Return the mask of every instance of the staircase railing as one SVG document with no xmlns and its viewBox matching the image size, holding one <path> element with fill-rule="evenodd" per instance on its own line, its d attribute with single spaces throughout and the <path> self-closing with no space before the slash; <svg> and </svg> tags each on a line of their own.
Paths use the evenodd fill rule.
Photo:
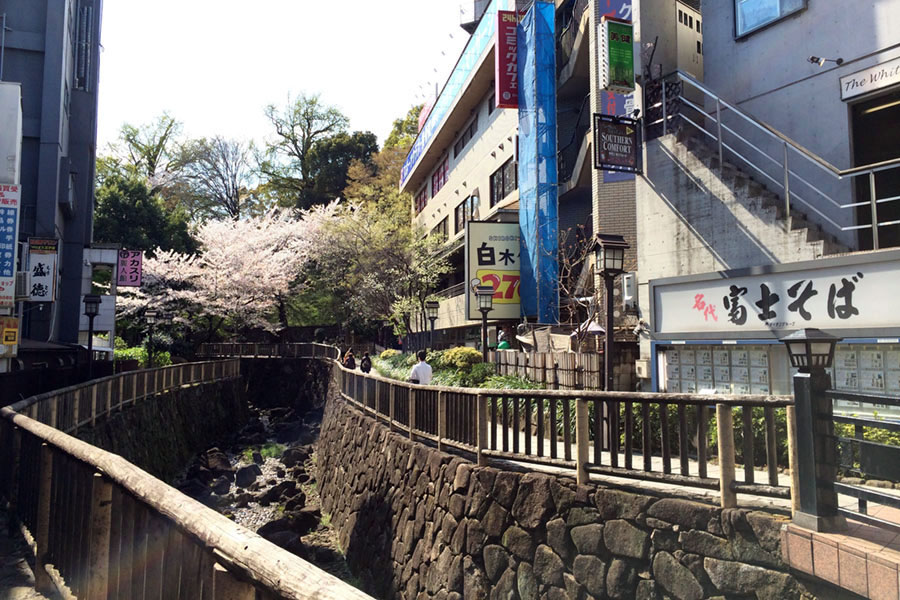
<svg viewBox="0 0 900 600">
<path fill-rule="evenodd" d="M 721 169 L 725 153 L 736 158 L 763 178 L 767 187 L 780 194 L 784 203 L 784 217 L 787 224 L 793 203 L 798 203 L 821 219 L 836 232 L 871 230 L 873 249 L 880 249 L 879 228 L 900 225 L 900 218 L 880 218 L 879 207 L 900 200 L 900 195 L 878 195 L 877 176 L 900 168 L 900 158 L 846 169 L 840 169 L 774 128 L 727 101 L 686 73 L 677 71 L 645 85 L 645 139 L 650 140 L 688 125 L 714 142 L 718 151 L 718 163 Z M 867 206 L 871 216 L 868 223 L 842 224 L 833 217 L 845 210 L 854 210 Z M 856 182 L 858 178 L 866 178 L 868 198 L 858 201 L 845 201 L 852 195 L 847 188 L 835 184 L 844 181 Z M 740 125 L 724 123 L 723 116 L 727 112 L 734 115 Z M 829 187 L 838 189 L 839 193 L 828 191 Z"/>
</svg>

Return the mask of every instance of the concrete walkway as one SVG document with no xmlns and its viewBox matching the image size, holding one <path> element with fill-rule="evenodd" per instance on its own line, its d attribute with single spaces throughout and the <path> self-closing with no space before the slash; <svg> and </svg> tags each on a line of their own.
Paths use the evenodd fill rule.
<svg viewBox="0 0 900 600">
<path fill-rule="evenodd" d="M 33 573 L 26 559 L 29 553 L 28 549 L 23 540 L 8 537 L 8 514 L 0 509 L 0 600 L 43 600 L 49 598 L 33 590 L 35 582 Z"/>
</svg>

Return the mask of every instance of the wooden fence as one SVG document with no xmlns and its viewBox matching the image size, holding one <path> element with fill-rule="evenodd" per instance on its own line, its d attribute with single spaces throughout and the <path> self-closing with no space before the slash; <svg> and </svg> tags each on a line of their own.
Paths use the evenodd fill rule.
<svg viewBox="0 0 900 600">
<path fill-rule="evenodd" d="M 37 591 L 59 591 L 63 597 L 102 600 L 109 598 L 208 600 L 214 598 L 257 599 L 307 599 L 370 598 L 359 591 L 181 493 L 117 456 L 65 434 L 148 396 L 181 387 L 240 377 L 239 359 L 179 365 L 118 375 L 32 398 L 0 410 L 0 490 L 35 554 Z"/>
<path fill-rule="evenodd" d="M 578 390 L 582 389 L 599 390 L 604 389 L 604 374 L 603 355 L 595 353 L 553 352 L 541 353 L 505 350 L 488 352 L 488 360 L 496 365 L 497 373 L 501 375 L 517 375 L 547 386 L 552 389 Z"/>
</svg>

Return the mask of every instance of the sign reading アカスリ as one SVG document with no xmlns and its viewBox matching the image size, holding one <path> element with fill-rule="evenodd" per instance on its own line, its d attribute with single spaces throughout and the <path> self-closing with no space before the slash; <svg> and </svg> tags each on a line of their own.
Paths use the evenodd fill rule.
<svg viewBox="0 0 900 600">
<path fill-rule="evenodd" d="M 0 308 L 8 308 L 14 306 L 18 229 L 18 218 L 21 199 L 21 190 L 19 185 L 0 184 Z"/>
<path fill-rule="evenodd" d="M 55 302 L 58 249 L 59 239 L 29 238 L 29 259 L 28 263 L 29 275 L 29 302 Z"/>
<path fill-rule="evenodd" d="M 518 16 L 515 11 L 497 11 L 497 36 L 495 44 L 495 108 L 518 108 L 518 73 L 517 50 L 517 34 Z"/>
<path fill-rule="evenodd" d="M 142 252 L 122 249 L 118 253 L 117 276 L 117 285 L 121 287 L 140 287 L 142 282 Z"/>
<path fill-rule="evenodd" d="M 521 313 L 519 288 L 520 276 L 520 231 L 518 223 L 504 223 L 469 221 L 466 225 L 466 313 L 468 319 L 480 319 L 481 315 L 471 287 L 472 280 L 478 280 L 478 285 L 492 285 L 495 291 L 493 298 L 493 308 L 489 315 L 490 319 L 518 319 Z"/>
<path fill-rule="evenodd" d="M 667 336 L 688 333 L 747 334 L 751 336 L 762 336 L 811 327 L 826 330 L 880 330 L 898 328 L 896 316 L 884 307 L 891 306 L 900 295 L 900 253 L 873 255 L 880 260 L 869 259 L 856 262 L 819 260 L 814 263 L 799 263 L 766 273 L 731 276 L 727 273 L 713 273 L 708 277 L 689 278 L 685 281 L 671 280 L 651 281 L 655 333 Z"/>
</svg>

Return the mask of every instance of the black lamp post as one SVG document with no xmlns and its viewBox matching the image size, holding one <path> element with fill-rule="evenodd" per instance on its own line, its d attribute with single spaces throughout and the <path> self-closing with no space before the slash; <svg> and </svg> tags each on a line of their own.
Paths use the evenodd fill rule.
<svg viewBox="0 0 900 600">
<path fill-rule="evenodd" d="M 431 328 L 430 343 L 431 348 L 434 349 L 434 337 L 435 323 L 438 317 L 439 306 L 439 302 L 434 300 L 425 302 L 425 307 L 428 320 L 429 319 Z"/>
<path fill-rule="evenodd" d="M 148 353 L 147 368 L 152 368 L 153 360 L 153 328 L 158 319 L 158 312 L 155 310 L 147 310 L 145 313 L 145 320 L 148 326 Z"/>
<path fill-rule="evenodd" d="M 492 309 L 493 296 L 495 291 L 492 285 L 476 285 L 474 291 L 477 299 L 479 311 L 482 313 L 482 343 L 483 359 L 486 363 L 488 359 L 487 334 L 487 315 Z"/>
<path fill-rule="evenodd" d="M 89 366 L 88 373 L 89 379 L 93 379 L 93 344 L 94 322 L 94 318 L 98 315 L 101 298 L 99 295 L 90 294 L 84 296 L 84 315 L 88 317 L 89 321 L 88 351 L 89 355 Z"/>
<path fill-rule="evenodd" d="M 836 343 L 841 340 L 817 329 L 809 328 L 794 332 L 781 340 L 786 345 L 792 366 L 800 371 L 793 379 L 795 402 L 796 451 L 797 463 L 794 467 L 798 473 L 794 476 L 797 497 L 793 519 L 799 526 L 817 531 L 834 531 L 842 528 L 844 521 L 838 510 L 837 494 L 834 485 L 837 474 L 838 460 L 837 444 L 834 435 L 833 402 L 826 392 L 832 385 L 826 369 L 832 366 Z"/>
<path fill-rule="evenodd" d="M 594 248 L 596 269 L 605 280 L 606 302 L 606 336 L 604 354 L 604 366 L 607 391 L 612 391 L 613 387 L 614 317 L 614 282 L 616 277 L 624 272 L 624 255 L 629 246 L 622 235 L 597 234 Z"/>
</svg>

